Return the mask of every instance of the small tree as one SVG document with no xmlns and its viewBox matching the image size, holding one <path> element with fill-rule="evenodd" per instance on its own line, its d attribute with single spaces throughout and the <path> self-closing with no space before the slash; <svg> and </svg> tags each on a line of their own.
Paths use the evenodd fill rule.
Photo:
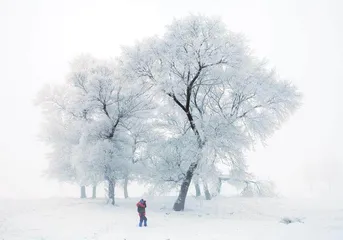
<svg viewBox="0 0 343 240">
<path fill-rule="evenodd" d="M 141 118 L 150 107 L 149 89 L 141 84 L 134 84 L 119 73 L 119 69 L 116 63 L 112 61 L 102 61 L 87 55 L 77 57 L 71 65 L 71 71 L 66 82 L 60 87 L 43 89 L 39 102 L 45 111 L 45 117 L 50 120 L 51 113 L 61 124 L 63 128 L 59 129 L 59 125 L 50 125 L 51 129 L 45 139 L 52 144 L 53 151 L 57 156 L 62 154 L 60 145 L 65 147 L 68 151 L 66 164 L 74 170 L 74 180 L 82 186 L 89 185 L 94 185 L 104 179 L 108 181 L 111 201 L 114 205 L 114 188 L 117 181 L 124 178 L 124 173 L 127 169 L 128 161 L 132 155 L 129 150 L 131 146 L 127 141 L 127 123 Z M 54 157 L 53 161 L 60 161 Z"/>
</svg>

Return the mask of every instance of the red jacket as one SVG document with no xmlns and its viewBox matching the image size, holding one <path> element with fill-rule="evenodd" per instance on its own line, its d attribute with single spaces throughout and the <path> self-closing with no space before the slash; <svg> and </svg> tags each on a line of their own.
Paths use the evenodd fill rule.
<svg viewBox="0 0 343 240">
<path fill-rule="evenodd" d="M 145 208 L 147 207 L 146 204 L 146 203 L 139 202 L 135 205 L 137 206 L 137 210 L 140 216 L 142 215 L 145 216 Z"/>
</svg>

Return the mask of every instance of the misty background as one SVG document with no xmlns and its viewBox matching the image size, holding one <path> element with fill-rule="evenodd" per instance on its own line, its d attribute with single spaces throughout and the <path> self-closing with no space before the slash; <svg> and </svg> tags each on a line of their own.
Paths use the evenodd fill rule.
<svg viewBox="0 0 343 240">
<path fill-rule="evenodd" d="M 62 82 L 68 71 L 70 61 L 79 53 L 90 53 L 96 57 L 114 57 L 119 54 L 120 45 L 128 45 L 141 38 L 161 33 L 165 25 L 170 23 L 172 19 L 192 13 L 221 16 L 230 30 L 243 33 L 250 40 L 250 46 L 259 57 L 266 57 L 281 77 L 292 81 L 304 95 L 303 105 L 275 135 L 269 139 L 266 147 L 258 146 L 249 155 L 250 170 L 259 177 L 274 181 L 278 191 L 287 196 L 343 198 L 341 187 L 343 181 L 342 124 L 343 116 L 341 87 L 343 74 L 341 70 L 343 59 L 343 19 L 341 15 L 343 3 L 338 0 L 300 0 L 278 1 L 266 0 L 168 1 L 146 0 L 110 1 L 103 0 L 95 1 L 84 0 L 38 1 L 0 0 L 0 108 L 1 112 L 0 127 L 0 197 L 8 198 L 64 196 L 78 196 L 78 190 L 45 178 L 43 172 L 48 163 L 45 155 L 48 150 L 37 138 L 41 119 L 40 109 L 32 104 L 42 84 Z M 135 195 L 134 189 L 130 188 L 131 195 Z"/>
</svg>

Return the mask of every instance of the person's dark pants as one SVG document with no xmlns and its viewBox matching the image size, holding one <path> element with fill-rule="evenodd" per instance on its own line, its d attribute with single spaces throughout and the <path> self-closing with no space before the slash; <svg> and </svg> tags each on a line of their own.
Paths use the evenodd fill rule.
<svg viewBox="0 0 343 240">
<path fill-rule="evenodd" d="M 145 215 L 143 214 L 140 215 L 139 228 L 140 226 L 141 228 L 144 221 L 144 226 L 147 226 L 147 219 Z"/>
</svg>

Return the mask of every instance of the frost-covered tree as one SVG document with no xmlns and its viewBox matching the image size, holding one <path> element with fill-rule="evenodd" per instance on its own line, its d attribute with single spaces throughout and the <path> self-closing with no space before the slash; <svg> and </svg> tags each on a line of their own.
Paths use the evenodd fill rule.
<svg viewBox="0 0 343 240">
<path fill-rule="evenodd" d="M 66 90 L 63 86 L 53 87 L 45 86 L 40 93 L 36 103 L 41 105 L 43 112 L 44 120 L 41 124 L 41 130 L 40 137 L 42 141 L 46 142 L 51 150 L 47 156 L 50 160 L 48 168 L 46 172 L 48 176 L 64 182 L 71 182 L 75 183 L 77 180 L 76 172 L 71 160 L 72 156 L 72 146 L 77 143 L 79 136 L 74 131 L 70 131 L 71 119 L 65 114 L 64 97 Z"/>
<path fill-rule="evenodd" d="M 218 178 L 221 174 L 214 163 L 216 162 L 215 157 L 212 157 L 211 160 L 207 160 L 202 162 L 207 164 L 203 166 L 199 166 L 197 170 L 195 172 L 195 176 L 198 176 L 201 180 L 203 188 L 204 195 L 206 200 L 211 200 L 212 196 L 216 196 L 217 194 L 217 188 L 219 179 Z"/>
<path fill-rule="evenodd" d="M 146 149 L 147 144 L 151 141 L 151 126 L 147 123 L 145 119 L 140 121 L 131 121 L 126 124 L 127 134 L 127 139 L 129 150 L 128 160 L 124 170 L 124 177 L 122 182 L 124 193 L 124 198 L 129 198 L 128 186 L 129 182 L 134 180 L 139 179 L 139 177 L 142 173 L 142 168 L 144 168 L 144 164 L 142 164 L 145 160 L 143 156 L 143 153 Z"/>
<path fill-rule="evenodd" d="M 252 173 L 247 173 L 246 169 L 240 168 L 233 168 L 228 175 L 220 175 L 218 178 L 218 188 L 217 192 L 220 193 L 221 184 L 224 181 L 235 187 L 239 191 L 242 196 L 247 197 L 257 196 L 262 197 L 273 197 L 277 195 L 275 191 L 275 187 L 273 182 L 264 180 L 260 180 L 255 177 Z"/>
<path fill-rule="evenodd" d="M 242 161 L 244 152 L 248 149 L 257 141 L 263 141 L 279 127 L 299 104 L 299 94 L 296 88 L 286 81 L 280 79 L 273 70 L 269 70 L 264 62 L 259 60 L 252 55 L 241 35 L 228 31 L 223 22 L 217 19 L 200 16 L 189 16 L 175 21 L 168 26 L 165 34 L 161 37 L 151 38 L 138 43 L 134 46 L 125 48 L 123 52 L 122 61 L 123 74 L 128 78 L 140 79 L 154 87 L 157 96 L 161 98 L 161 104 L 170 114 L 175 115 L 187 121 L 188 126 L 192 132 L 193 138 L 189 144 L 185 143 L 183 147 L 193 149 L 195 143 L 196 151 L 190 162 L 182 166 L 181 172 L 176 172 L 172 179 L 180 182 L 180 192 L 173 209 L 177 211 L 183 210 L 189 187 L 195 173 L 199 166 L 210 159 L 209 153 L 215 150 L 217 157 L 217 161 L 238 162 Z M 178 164 L 179 159 L 169 159 L 165 156 L 164 162 L 170 164 Z"/>
<path fill-rule="evenodd" d="M 71 70 L 65 83 L 60 87 L 55 87 L 53 91 L 49 88 L 45 88 L 39 97 L 38 102 L 43 106 L 45 118 L 49 124 L 49 131 L 45 138 L 52 146 L 52 151 L 58 155 L 64 155 L 59 151 L 63 145 L 68 152 L 66 163 L 74 170 L 75 179 L 85 185 L 95 185 L 100 181 L 104 180 L 108 181 L 109 196 L 114 205 L 114 190 L 116 182 L 127 175 L 128 167 L 132 162 L 132 145 L 129 141 L 128 131 L 132 129 L 128 128 L 129 122 L 143 121 L 145 112 L 151 108 L 150 103 L 149 88 L 141 84 L 137 84 L 125 78 L 120 74 L 116 63 L 112 61 L 103 61 L 87 55 L 76 58 L 71 65 Z M 64 131 L 60 131 L 60 126 L 51 121 L 51 113 L 60 121 Z M 51 166 L 56 166 L 55 162 L 60 160 L 53 157 Z"/>
</svg>

